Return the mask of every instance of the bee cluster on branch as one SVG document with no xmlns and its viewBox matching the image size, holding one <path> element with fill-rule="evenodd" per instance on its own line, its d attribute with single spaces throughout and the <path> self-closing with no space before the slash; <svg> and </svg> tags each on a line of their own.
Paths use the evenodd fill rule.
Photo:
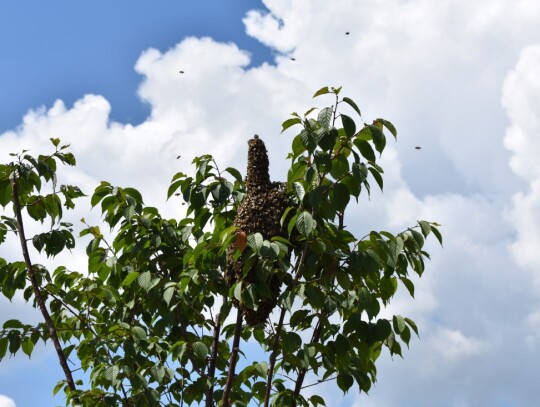
<svg viewBox="0 0 540 407">
<path fill-rule="evenodd" d="M 288 200 L 284 182 L 270 182 L 268 154 L 264 143 L 256 134 L 248 143 L 248 154 L 246 184 L 246 193 L 239 207 L 233 224 L 238 227 L 237 234 L 248 236 L 259 232 L 264 239 L 268 240 L 275 236 L 286 236 L 280 221 L 287 207 Z M 241 280 L 243 287 L 249 284 L 256 284 L 260 278 L 264 278 L 270 292 L 270 298 L 262 298 L 258 300 L 256 310 L 247 307 L 243 304 L 235 300 L 235 305 L 242 310 L 247 324 L 254 326 L 265 322 L 277 303 L 281 288 L 282 282 L 276 273 L 265 274 L 255 264 L 244 274 L 244 263 L 241 256 L 235 260 L 234 255 L 238 246 L 234 240 L 229 249 L 228 262 L 224 276 L 229 288 Z"/>
</svg>

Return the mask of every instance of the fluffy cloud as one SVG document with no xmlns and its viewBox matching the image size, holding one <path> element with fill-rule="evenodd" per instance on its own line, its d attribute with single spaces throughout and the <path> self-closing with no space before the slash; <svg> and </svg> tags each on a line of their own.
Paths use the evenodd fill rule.
<svg viewBox="0 0 540 407">
<path fill-rule="evenodd" d="M 16 405 L 14 401 L 10 398 L 6 396 L 2 395 L 0 395 L 0 407 L 16 407 Z"/>
<path fill-rule="evenodd" d="M 540 283 L 540 275 L 536 269 L 540 259 L 537 248 L 540 241 L 540 169 L 538 165 L 538 158 L 540 154 L 540 119 L 538 115 L 540 108 L 540 79 L 537 74 L 537 70 L 540 63 L 540 44 L 529 46 L 521 52 L 519 60 L 504 82 L 503 95 L 502 100 L 511 120 L 511 125 L 507 130 L 504 141 L 505 145 L 513 154 L 510 161 L 510 166 L 517 175 L 528 183 L 528 188 L 514 195 L 508 215 L 510 221 L 515 225 L 518 236 L 511 248 L 517 262 L 524 268 L 532 272 L 535 279 Z"/>
<path fill-rule="evenodd" d="M 143 78 L 138 94 L 152 109 L 146 121 L 136 126 L 110 121 L 110 105 L 102 96 L 86 95 L 69 108 L 60 100 L 51 107 L 29 111 L 18 128 L 0 135 L 0 155 L 28 147 L 40 152 L 52 136 L 71 143 L 80 165 L 64 174 L 68 182 L 82 185 L 88 193 L 101 179 L 140 188 L 149 203 L 162 207 L 168 180 L 176 171 L 187 171 L 194 155 L 213 153 L 221 165 L 245 166 L 246 140 L 256 132 L 264 138 L 270 153 L 273 178 L 285 178 L 284 158 L 291 135 L 279 135 L 281 121 L 294 110 L 301 112 L 316 104 L 333 102 L 329 99 L 309 100 L 314 90 L 325 85 L 344 85 L 344 92 L 358 101 L 366 121 L 382 116 L 397 124 L 400 142 L 390 144 L 382 162 L 386 172 L 384 196 L 374 191 L 372 197 L 347 214 L 351 228 L 358 230 L 383 229 L 399 231 L 412 225 L 419 219 L 436 220 L 444 226 L 445 250 L 429 242 L 428 250 L 434 254 L 422 279 L 418 280 L 414 302 L 402 289 L 384 315 L 404 314 L 418 321 L 422 340 L 413 340 L 404 360 L 381 357 L 379 384 L 368 398 L 361 396 L 359 405 L 382 406 L 408 405 L 423 406 L 493 405 L 504 402 L 514 405 L 533 405 L 536 396 L 526 387 L 536 369 L 539 318 L 532 305 L 538 292 L 529 282 L 536 279 L 540 238 L 540 171 L 536 163 L 540 148 L 539 138 L 540 84 L 536 71 L 540 63 L 540 47 L 527 47 L 539 34 L 540 7 L 536 1 L 388 1 L 379 2 L 266 0 L 269 12 L 251 11 L 244 20 L 247 32 L 276 50 L 276 64 L 249 68 L 249 55 L 234 44 L 223 44 L 207 38 L 187 38 L 169 50 L 146 49 L 135 65 Z M 169 216 L 179 215 L 178 202 L 172 201 L 164 207 Z M 329 383 L 322 390 L 335 395 L 337 405 L 342 398 Z M 352 405 L 356 397 L 350 393 L 341 405 Z"/>
</svg>

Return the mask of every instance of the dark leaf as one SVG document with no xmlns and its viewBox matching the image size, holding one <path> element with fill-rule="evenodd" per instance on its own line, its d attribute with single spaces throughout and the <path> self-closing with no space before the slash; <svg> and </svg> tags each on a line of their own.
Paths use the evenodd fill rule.
<svg viewBox="0 0 540 407">
<path fill-rule="evenodd" d="M 353 119 L 345 114 L 340 114 L 343 126 L 343 127 L 348 138 L 350 139 L 355 135 L 356 131 L 356 125 Z"/>
<path fill-rule="evenodd" d="M 351 99 L 347 97 L 343 97 L 343 102 L 347 103 L 348 104 L 361 116 L 361 112 L 356 103 Z"/>
</svg>

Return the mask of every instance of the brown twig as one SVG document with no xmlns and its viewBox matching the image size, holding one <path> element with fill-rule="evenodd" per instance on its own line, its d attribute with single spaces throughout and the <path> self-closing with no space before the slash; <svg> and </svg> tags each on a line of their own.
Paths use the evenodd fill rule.
<svg viewBox="0 0 540 407">
<path fill-rule="evenodd" d="M 307 369 L 302 369 L 299 374 L 296 382 L 293 397 L 293 402 L 292 407 L 296 407 L 296 400 L 300 394 L 307 371 Z M 315 327 L 311 341 L 312 344 L 319 341 L 322 330 L 322 325 L 320 319 L 319 320 L 316 327 Z"/>
<path fill-rule="evenodd" d="M 273 349 L 272 353 L 270 357 L 270 361 L 267 378 L 266 390 L 265 394 L 264 407 L 268 407 L 269 405 L 275 366 L 277 357 L 281 330 L 283 325 L 286 309 L 282 307 L 279 320 L 274 339 Z"/>
<path fill-rule="evenodd" d="M 235 370 L 238 357 L 240 338 L 243 319 L 243 312 L 239 307 L 238 310 L 237 319 L 235 328 L 231 354 L 229 362 L 229 370 L 225 387 L 222 399 L 221 407 L 230 407 L 230 401 L 229 399 L 232 388 L 232 386 L 235 376 Z"/>
<path fill-rule="evenodd" d="M 281 331 L 284 324 L 284 320 L 286 309 L 282 308 L 279 319 L 278 324 L 276 328 L 274 340 L 272 353 L 270 357 L 270 361 L 267 378 L 266 390 L 265 394 L 264 407 L 268 407 L 270 400 L 272 385 L 276 361 L 278 353 L 279 344 Z M 302 275 L 303 271 L 303 266 L 305 258 L 307 254 L 308 248 L 308 244 L 306 243 L 296 266 L 296 271 L 294 279 L 295 284 L 299 280 Z"/>
<path fill-rule="evenodd" d="M 214 383 L 213 383 L 215 375 L 216 363 L 218 354 L 218 350 L 220 331 L 221 326 L 219 320 L 220 314 L 218 313 L 215 317 L 214 322 L 214 326 L 212 348 L 211 358 L 210 358 L 207 378 L 210 382 L 210 384 L 206 394 L 206 407 L 212 407 L 213 403 Z"/>
</svg>

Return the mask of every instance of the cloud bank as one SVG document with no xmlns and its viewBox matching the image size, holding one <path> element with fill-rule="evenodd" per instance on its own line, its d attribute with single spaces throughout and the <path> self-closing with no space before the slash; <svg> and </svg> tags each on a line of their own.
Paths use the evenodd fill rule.
<svg viewBox="0 0 540 407">
<path fill-rule="evenodd" d="M 423 278 L 417 282 L 415 301 L 400 291 L 385 314 L 400 313 L 414 318 L 421 328 L 421 340 L 413 340 L 404 360 L 383 356 L 379 368 L 379 383 L 368 396 L 350 393 L 344 397 L 330 384 L 322 389 L 333 397 L 332 404 L 371 406 L 416 406 L 533 405 L 537 399 L 531 379 L 536 375 L 540 336 L 539 297 L 540 193 L 540 167 L 536 164 L 540 151 L 540 80 L 537 74 L 540 63 L 540 45 L 534 45 L 540 34 L 540 4 L 536 1 L 388 1 L 267 0 L 268 12 L 252 11 L 243 19 L 248 33 L 275 50 L 275 63 L 248 68 L 250 55 L 233 44 L 220 43 L 208 38 L 185 38 L 170 50 L 147 49 L 134 66 L 142 78 L 138 96 L 150 106 L 150 116 L 137 126 L 110 121 L 110 103 L 99 95 L 85 95 L 71 107 L 58 100 L 54 105 L 29 111 L 18 128 L 0 134 L 0 156 L 26 147 L 41 152 L 51 136 L 70 142 L 80 165 L 64 174 L 70 183 L 82 184 L 87 193 L 103 178 L 119 185 L 136 185 L 150 204 L 162 206 L 168 181 L 176 171 L 188 171 L 192 157 L 211 152 L 221 165 L 245 166 L 246 140 L 258 132 L 268 145 L 273 179 L 284 178 L 286 169 L 284 159 L 292 134 L 279 135 L 281 122 L 292 112 L 330 101 L 309 99 L 314 90 L 326 85 L 344 85 L 344 92 L 358 102 L 366 120 L 381 116 L 395 122 L 399 143 L 390 145 L 382 161 L 386 172 L 384 195 L 375 193 L 347 215 L 356 230 L 384 229 L 399 231 L 424 218 L 443 224 L 445 250 L 430 243 L 432 259 Z M 169 217 L 180 214 L 179 202 L 169 202 L 164 208 Z"/>
</svg>

